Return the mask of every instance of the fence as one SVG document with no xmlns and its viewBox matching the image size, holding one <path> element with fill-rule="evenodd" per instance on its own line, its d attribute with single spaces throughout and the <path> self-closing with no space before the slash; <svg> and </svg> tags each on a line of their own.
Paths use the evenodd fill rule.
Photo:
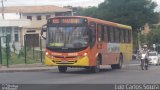
<svg viewBox="0 0 160 90">
<path fill-rule="evenodd" d="M 28 64 L 39 63 L 43 63 L 44 54 L 44 50 L 42 48 L 42 38 L 38 36 L 40 35 L 31 34 L 28 34 L 24 35 L 24 45 L 18 45 L 16 41 L 12 41 L 11 42 L 10 37 L 9 35 L 5 36 L 0 36 L 0 65 L 3 65 L 9 67 L 9 65 L 20 64 Z M 3 43 L 2 41 L 3 38 Z"/>
</svg>

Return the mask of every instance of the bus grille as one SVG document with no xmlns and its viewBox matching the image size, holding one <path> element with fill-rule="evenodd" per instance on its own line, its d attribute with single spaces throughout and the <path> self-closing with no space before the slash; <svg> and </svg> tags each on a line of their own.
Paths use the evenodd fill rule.
<svg viewBox="0 0 160 90">
<path fill-rule="evenodd" d="M 65 60 L 67 61 L 59 60 L 57 61 L 53 60 L 54 63 L 59 64 L 73 64 L 77 62 L 76 60 L 72 61 L 74 60 L 67 60 L 69 61 Z"/>
<path fill-rule="evenodd" d="M 64 58 L 76 58 L 76 56 L 68 56 L 66 57 Z M 65 57 L 63 56 L 53 56 L 56 58 L 63 58 Z"/>
</svg>

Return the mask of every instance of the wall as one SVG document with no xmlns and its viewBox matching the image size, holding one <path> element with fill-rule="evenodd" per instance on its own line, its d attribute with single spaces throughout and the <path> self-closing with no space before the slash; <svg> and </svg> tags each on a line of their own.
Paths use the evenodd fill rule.
<svg viewBox="0 0 160 90">
<path fill-rule="evenodd" d="M 24 41 L 25 40 L 21 37 L 23 37 L 22 32 L 23 32 L 22 27 L 26 26 L 30 26 L 30 21 L 28 20 L 0 20 L 0 36 L 6 36 L 8 34 L 10 34 L 11 38 L 11 40 L 9 44 L 10 44 L 10 47 L 14 47 L 12 46 L 14 43 L 17 50 L 18 52 L 20 50 L 23 45 L 22 45 Z M 5 47 L 6 43 L 5 39 L 6 41 L 5 37 L 2 39 L 2 46 Z M 16 32 L 18 35 L 18 41 L 15 41 L 15 36 Z M 13 48 L 10 49 L 13 50 Z"/>
<path fill-rule="evenodd" d="M 47 23 L 46 15 L 56 16 L 55 15 L 54 13 L 42 14 L 44 13 L 40 14 L 23 14 L 22 17 L 23 19 L 27 19 L 27 16 L 32 16 L 32 20 L 30 20 L 31 22 L 31 26 L 30 27 L 32 28 L 36 28 L 43 27 L 41 26 Z M 41 20 L 37 20 L 37 16 L 41 16 Z"/>
<path fill-rule="evenodd" d="M 18 13 L 4 13 L 4 19 L 7 20 L 11 20 L 20 19 L 20 14 Z M 0 13 L 0 19 L 2 19 L 2 13 Z"/>
<path fill-rule="evenodd" d="M 10 48 L 13 52 L 13 44 L 14 44 L 17 51 L 18 54 L 18 52 L 21 48 L 21 44 L 20 41 L 21 43 L 20 38 L 20 29 L 17 27 L 0 27 L 0 36 L 6 36 L 8 34 L 12 37 L 8 38 L 10 39 L 9 46 L 10 44 Z M 6 47 L 6 37 L 1 37 L 1 45 L 2 47 Z M 18 41 L 15 41 L 15 34 L 18 34 Z"/>
</svg>

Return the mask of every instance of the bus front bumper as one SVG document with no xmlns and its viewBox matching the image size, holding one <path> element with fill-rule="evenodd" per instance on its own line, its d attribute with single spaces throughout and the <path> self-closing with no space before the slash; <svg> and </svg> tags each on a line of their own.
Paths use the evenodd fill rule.
<svg viewBox="0 0 160 90">
<path fill-rule="evenodd" d="M 45 64 L 45 65 L 52 66 L 72 66 L 70 67 L 74 66 L 72 67 L 76 66 L 74 67 L 78 66 L 82 67 L 81 66 L 83 67 L 84 66 L 89 66 L 89 60 L 88 56 L 85 56 L 79 59 L 73 60 L 56 60 L 49 58 L 46 56 L 45 57 L 45 62 L 44 60 Z"/>
</svg>

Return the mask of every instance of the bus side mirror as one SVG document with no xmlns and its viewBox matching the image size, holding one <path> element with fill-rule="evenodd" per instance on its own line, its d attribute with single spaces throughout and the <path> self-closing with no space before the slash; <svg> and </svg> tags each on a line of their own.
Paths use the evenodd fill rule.
<svg viewBox="0 0 160 90">
<path fill-rule="evenodd" d="M 46 32 L 47 32 L 47 25 L 46 24 L 42 26 L 41 33 L 41 37 L 46 40 L 46 37 L 43 36 L 43 33 Z"/>
</svg>

